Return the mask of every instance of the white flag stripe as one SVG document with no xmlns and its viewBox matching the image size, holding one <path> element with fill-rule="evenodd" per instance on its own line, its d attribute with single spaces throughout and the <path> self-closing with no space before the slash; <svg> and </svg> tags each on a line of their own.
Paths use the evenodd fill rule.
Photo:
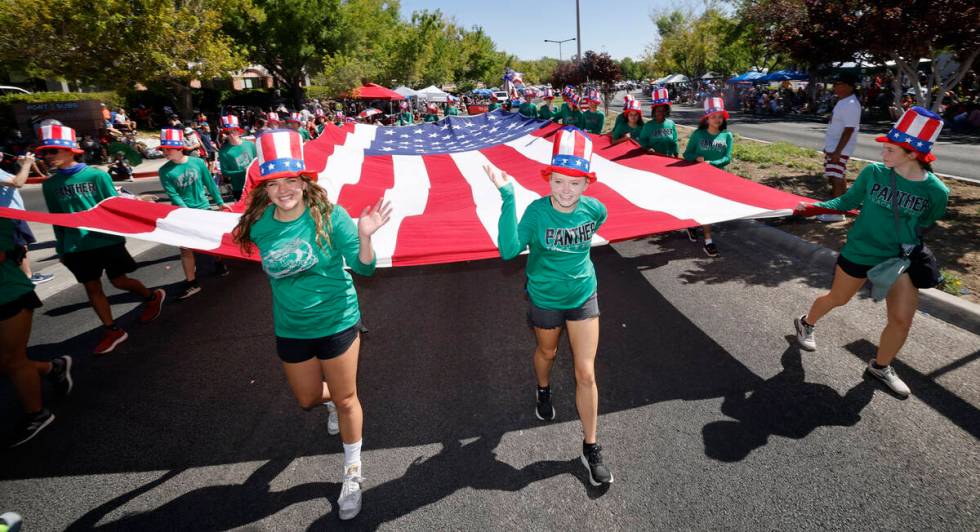
<svg viewBox="0 0 980 532">
<path fill-rule="evenodd" d="M 498 233 L 498 222 L 502 206 L 502 200 L 499 192 L 483 170 L 485 164 L 499 171 L 501 170 L 495 166 L 479 151 L 469 151 L 450 154 L 454 162 L 471 188 L 473 200 L 476 205 L 476 213 L 492 242 L 497 243 Z M 515 203 L 518 220 L 520 219 L 529 204 L 540 197 L 538 194 L 523 187 L 512 178 L 511 182 L 515 192 Z"/>
<path fill-rule="evenodd" d="M 346 184 L 357 184 L 360 180 L 364 158 L 365 149 L 372 143 L 378 130 L 377 126 L 368 126 L 357 124 L 353 134 L 348 134 L 344 144 L 335 145 L 334 150 L 328 158 L 324 169 L 319 175 L 318 183 L 326 189 L 328 197 L 331 201 L 337 201 L 342 186 Z"/>
<path fill-rule="evenodd" d="M 392 155 L 393 165 L 394 186 L 385 192 L 385 201 L 391 201 L 392 207 L 391 220 L 374 235 L 372 240 L 378 260 L 378 266 L 386 267 L 391 265 L 391 260 L 395 251 L 400 225 L 405 218 L 422 214 L 426 207 L 430 185 L 427 171 L 422 158 L 417 156 Z"/>
<path fill-rule="evenodd" d="M 157 220 L 155 229 L 151 232 L 137 233 L 124 233 L 116 232 L 102 228 L 81 228 L 88 230 L 151 241 L 176 246 L 205 250 L 213 250 L 220 247 L 223 235 L 232 231 L 237 224 L 240 217 L 240 213 L 221 212 L 199 209 L 179 208 L 168 213 L 166 217 Z"/>
</svg>

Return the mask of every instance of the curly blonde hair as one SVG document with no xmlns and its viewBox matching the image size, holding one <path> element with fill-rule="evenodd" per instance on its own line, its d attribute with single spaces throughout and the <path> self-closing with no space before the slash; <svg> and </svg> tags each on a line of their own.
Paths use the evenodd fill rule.
<svg viewBox="0 0 980 532">
<path fill-rule="evenodd" d="M 322 250 L 333 246 L 329 235 L 332 228 L 330 221 L 334 206 L 329 200 L 325 190 L 314 182 L 309 176 L 299 175 L 306 186 L 303 195 L 303 201 L 314 222 L 316 234 L 316 243 Z M 240 218 L 238 223 L 232 232 L 233 240 L 238 243 L 244 255 L 251 255 L 254 244 L 250 232 L 252 227 L 261 217 L 272 202 L 266 190 L 266 183 L 262 183 L 253 189 L 249 195 L 248 206 Z"/>
</svg>

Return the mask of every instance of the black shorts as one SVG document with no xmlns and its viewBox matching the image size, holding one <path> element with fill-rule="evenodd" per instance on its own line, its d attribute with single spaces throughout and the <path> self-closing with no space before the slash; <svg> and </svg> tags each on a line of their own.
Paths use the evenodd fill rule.
<svg viewBox="0 0 980 532">
<path fill-rule="evenodd" d="M 276 336 L 277 353 L 282 361 L 288 363 L 298 363 L 307 361 L 315 357 L 320 360 L 327 360 L 338 357 L 347 351 L 358 336 L 360 322 L 349 328 L 334 334 L 318 338 L 304 339 L 287 338 Z"/>
<path fill-rule="evenodd" d="M 580 321 L 600 316 L 597 300 L 597 293 L 593 293 L 582 305 L 574 309 L 560 310 L 551 310 L 542 308 L 529 301 L 529 306 L 527 314 L 527 322 L 530 327 L 545 329 L 553 329 L 558 328 L 564 325 L 566 321 Z"/>
<path fill-rule="evenodd" d="M 110 280 L 132 272 L 137 269 L 137 264 L 131 256 L 123 243 L 119 244 L 71 253 L 62 254 L 61 261 L 74 276 L 79 283 L 84 283 L 102 278 L 103 271 Z"/>
<path fill-rule="evenodd" d="M 33 290 L 9 302 L 0 305 L 0 322 L 12 318 L 25 309 L 33 310 L 42 306 L 42 303 Z"/>
<path fill-rule="evenodd" d="M 836 264 L 847 274 L 852 277 L 863 279 L 867 278 L 868 271 L 875 266 L 870 266 L 858 264 L 848 260 L 843 255 L 839 254 Z"/>
</svg>

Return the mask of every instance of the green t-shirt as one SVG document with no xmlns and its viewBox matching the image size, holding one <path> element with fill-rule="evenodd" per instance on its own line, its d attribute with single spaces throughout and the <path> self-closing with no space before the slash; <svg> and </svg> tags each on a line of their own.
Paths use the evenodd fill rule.
<svg viewBox="0 0 980 532">
<path fill-rule="evenodd" d="M 458 108 L 454 106 L 450 106 L 446 109 L 445 114 L 448 116 L 457 116 L 461 113 L 460 112 Z"/>
<path fill-rule="evenodd" d="M 617 121 L 611 135 L 612 140 L 617 140 L 623 137 L 627 133 L 629 133 L 631 138 L 635 141 L 639 142 L 639 137 L 644 126 L 642 122 L 635 127 L 630 127 L 627 121 L 621 122 Z"/>
<path fill-rule="evenodd" d="M 490 112 L 500 108 L 500 105 L 498 103 L 494 102 L 488 105 L 488 112 Z"/>
<path fill-rule="evenodd" d="M 439 115 L 437 114 L 428 113 L 423 116 L 423 122 L 428 123 L 437 122 L 439 119 Z"/>
<path fill-rule="evenodd" d="M 676 125 L 671 119 L 665 119 L 662 123 L 652 119 L 644 123 L 638 141 L 644 149 L 652 149 L 660 154 L 672 156 L 678 156 L 678 146 Z"/>
<path fill-rule="evenodd" d="M 840 253 L 849 261 L 862 265 L 873 266 L 898 255 L 902 244 L 915 245 L 922 243 L 916 228 L 927 228 L 944 215 L 947 205 L 949 190 L 933 173 L 927 172 L 924 181 L 912 181 L 894 174 L 898 191 L 899 219 L 899 234 L 896 235 L 892 204 L 891 175 L 895 172 L 880 162 L 866 166 L 845 194 L 836 198 L 814 204 L 819 207 L 844 211 L 860 208 L 860 212 L 848 233 L 847 240 Z"/>
<path fill-rule="evenodd" d="M 34 290 L 34 285 L 30 280 L 8 255 L 0 264 L 0 306 L 13 301 Z M 0 218 L 0 250 L 8 253 L 15 248 L 13 239 L 14 221 L 6 218 Z"/>
<path fill-rule="evenodd" d="M 309 131 L 306 127 L 301 126 L 298 130 L 298 132 L 303 142 L 305 142 L 311 140 L 312 138 Z"/>
<path fill-rule="evenodd" d="M 600 111 L 593 111 L 589 110 L 581 113 L 581 129 L 594 134 L 601 134 L 604 125 L 605 115 Z"/>
<path fill-rule="evenodd" d="M 408 111 L 404 111 L 406 112 L 401 112 L 398 116 L 398 125 L 406 125 L 413 124 L 414 120 L 413 114 Z"/>
<path fill-rule="evenodd" d="M 539 307 L 552 310 L 564 310 L 578 308 L 596 291 L 597 281 L 590 255 L 592 237 L 607 218 L 606 206 L 594 198 L 582 195 L 573 213 L 564 213 L 553 209 L 550 195 L 537 199 L 528 206 L 518 224 L 513 185 L 507 184 L 499 190 L 503 201 L 502 210 L 498 223 L 498 248 L 503 259 L 510 259 L 529 249 L 526 271 L 528 292 L 533 303 Z"/>
<path fill-rule="evenodd" d="M 208 192 L 217 205 L 224 205 L 221 195 L 207 167 L 207 163 L 200 159 L 188 157 L 185 163 L 179 164 L 169 161 L 162 166 L 159 171 L 160 181 L 163 189 L 169 196 L 173 205 L 198 209 L 208 209 L 210 204 L 204 190 Z"/>
<path fill-rule="evenodd" d="M 365 265 L 359 261 L 359 241 L 357 229 L 349 214 L 340 205 L 334 205 L 330 218 L 329 245 L 325 242 L 323 249 L 317 244 L 315 224 L 308 212 L 291 222 L 281 222 L 274 218 L 276 206 L 269 206 L 251 229 L 250 234 L 259 251 L 263 269 L 267 275 L 272 289 L 274 327 L 276 335 L 281 337 L 306 339 L 327 336 L 352 327 L 360 318 L 357 296 L 351 276 L 344 268 L 344 261 L 356 273 L 367 276 L 374 273 L 375 261 Z"/>
<path fill-rule="evenodd" d="M 103 200 L 117 195 L 109 174 L 99 169 L 79 164 L 67 170 L 59 170 L 42 184 L 42 190 L 48 210 L 53 213 L 74 213 L 89 210 Z M 58 254 L 71 253 L 125 243 L 124 237 L 82 229 L 53 226 L 56 239 L 56 250 Z"/>
<path fill-rule="evenodd" d="M 582 128 L 582 113 L 578 108 L 573 109 L 564 102 L 557 116 L 558 120 L 562 122 L 563 125 L 569 125 Z"/>
<path fill-rule="evenodd" d="M 537 108 L 531 103 L 524 103 L 520 105 L 518 110 L 521 115 L 531 118 L 538 118 Z"/>
<path fill-rule="evenodd" d="M 693 161 L 699 156 L 703 157 L 705 162 L 722 169 L 730 163 L 733 146 L 733 136 L 728 130 L 721 131 L 716 135 L 711 135 L 707 129 L 696 129 L 690 137 L 683 155 L 684 160 Z"/>
<path fill-rule="evenodd" d="M 538 109 L 537 114 L 538 118 L 548 120 L 552 119 L 555 115 L 555 111 L 550 104 L 544 104 Z"/>
<path fill-rule="evenodd" d="M 247 172 L 247 168 L 257 155 L 255 144 L 249 141 L 243 141 L 241 145 L 236 146 L 226 142 L 221 148 L 218 155 L 221 172 L 231 183 L 234 191 L 238 193 L 243 190 Z"/>
</svg>

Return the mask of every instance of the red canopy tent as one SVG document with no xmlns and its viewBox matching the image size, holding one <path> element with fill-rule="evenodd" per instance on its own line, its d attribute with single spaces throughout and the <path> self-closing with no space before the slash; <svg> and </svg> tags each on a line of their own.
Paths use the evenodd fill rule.
<svg viewBox="0 0 980 532">
<path fill-rule="evenodd" d="M 368 100 L 402 100 L 405 98 L 398 93 L 382 86 L 373 83 L 369 83 L 357 88 L 352 91 L 349 96 L 351 99 Z"/>
</svg>

